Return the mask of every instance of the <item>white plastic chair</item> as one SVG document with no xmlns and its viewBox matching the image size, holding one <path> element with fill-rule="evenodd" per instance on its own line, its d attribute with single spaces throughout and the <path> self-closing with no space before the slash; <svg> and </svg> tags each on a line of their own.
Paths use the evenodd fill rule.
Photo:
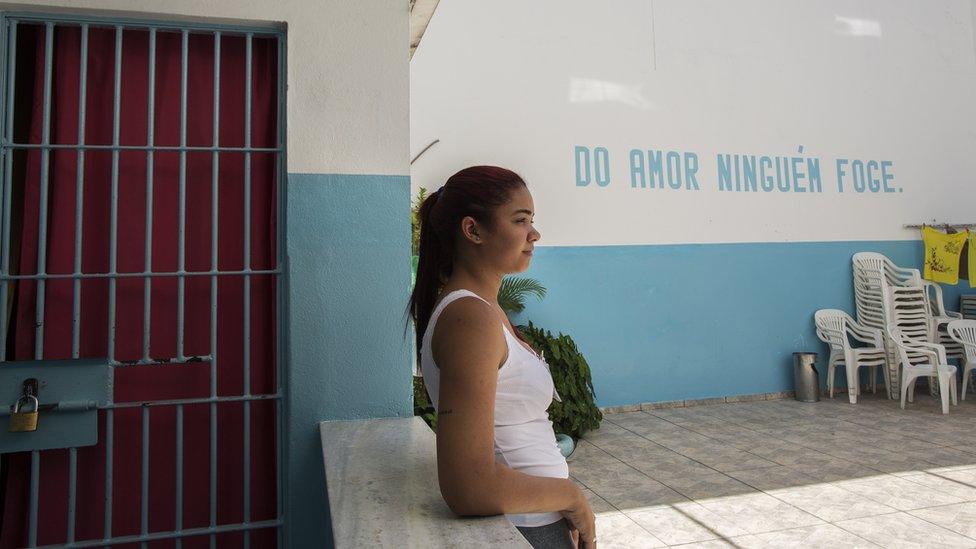
<svg viewBox="0 0 976 549">
<path fill-rule="evenodd" d="M 951 359 L 955 358 L 967 363 L 966 352 L 961 344 L 949 336 L 946 325 L 955 320 L 963 319 L 963 314 L 946 309 L 943 300 L 943 291 L 939 284 L 928 281 L 923 282 L 931 306 L 933 329 L 933 341 L 943 345 L 946 349 L 947 357 Z"/>
<path fill-rule="evenodd" d="M 959 319 L 963 319 L 963 315 L 959 312 L 948 310 L 945 306 L 943 298 L 943 290 L 939 284 L 931 281 L 923 281 L 923 284 L 926 289 L 930 301 L 933 317 L 940 319 L 948 319 L 947 321 Z"/>
<path fill-rule="evenodd" d="M 901 396 L 900 407 L 904 410 L 907 396 L 909 402 L 914 402 L 914 386 L 918 377 L 936 377 L 938 382 L 943 414 L 948 414 L 950 397 L 953 405 L 957 404 L 955 377 L 957 370 L 955 366 L 948 364 L 944 348 L 940 345 L 918 341 L 907 337 L 897 328 L 888 329 L 888 336 L 896 347 L 901 368 L 900 390 Z M 914 364 L 910 357 L 910 353 L 920 358 L 915 359 Z"/>
<path fill-rule="evenodd" d="M 883 254 L 875 252 L 857 252 L 852 258 L 852 265 L 856 275 L 870 273 L 882 273 L 889 284 L 911 286 L 918 285 L 922 280 L 919 270 L 899 267 Z"/>
<path fill-rule="evenodd" d="M 943 345 L 948 358 L 966 359 L 963 347 L 948 336 L 945 329 L 947 323 L 962 317 L 959 313 L 947 310 L 944 304 L 941 287 L 935 283 L 923 280 L 919 270 L 899 267 L 882 254 L 874 252 L 860 252 L 853 255 L 852 262 L 857 319 L 861 326 L 886 330 L 890 327 L 900 328 L 905 336 L 918 340 Z M 888 356 L 889 398 L 895 398 L 899 390 L 898 360 L 891 345 L 886 345 Z M 889 304 L 889 291 L 895 292 L 895 304 Z"/>
<path fill-rule="evenodd" d="M 815 321 L 818 337 L 830 347 L 830 353 L 827 363 L 828 386 L 830 398 L 833 398 L 835 373 L 836 366 L 843 364 L 846 369 L 849 400 L 852 404 L 857 403 L 857 396 L 860 392 L 858 370 L 863 367 L 869 367 L 872 378 L 872 390 L 876 392 L 877 366 L 886 366 L 886 354 L 881 330 L 861 326 L 846 312 L 836 309 L 822 309 L 815 312 Z M 851 345 L 850 337 L 868 346 L 856 347 Z M 888 384 L 887 370 L 885 368 L 885 379 Z"/>
<path fill-rule="evenodd" d="M 963 361 L 962 392 L 961 399 L 965 400 L 966 392 L 969 385 L 972 372 L 976 365 L 976 320 L 956 320 L 949 323 L 947 327 L 947 332 L 950 338 L 962 346 L 965 351 L 965 357 Z"/>
<path fill-rule="evenodd" d="M 858 252 L 852 256 L 852 269 L 857 321 L 862 327 L 886 330 L 892 321 L 887 301 L 887 291 L 889 287 L 920 286 L 922 282 L 921 273 L 916 269 L 900 268 L 884 255 L 876 252 Z M 886 341 L 887 358 L 886 371 L 888 398 L 897 398 L 899 387 L 898 363 L 893 349 Z"/>
<path fill-rule="evenodd" d="M 976 319 L 976 295 L 960 295 L 960 312 L 964 319 Z"/>
</svg>

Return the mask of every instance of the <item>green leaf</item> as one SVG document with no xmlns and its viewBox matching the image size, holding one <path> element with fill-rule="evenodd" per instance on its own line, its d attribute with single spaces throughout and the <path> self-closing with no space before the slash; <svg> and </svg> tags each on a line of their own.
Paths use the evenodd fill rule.
<svg viewBox="0 0 976 549">
<path fill-rule="evenodd" d="M 504 278 L 498 292 L 498 300 L 499 306 L 508 314 L 523 312 L 525 305 L 525 297 L 530 294 L 534 294 L 540 300 L 544 298 L 547 291 L 538 280 L 532 278 L 508 276 Z"/>
<path fill-rule="evenodd" d="M 554 384 L 562 399 L 561 403 L 554 400 L 549 410 L 549 416 L 556 431 L 578 438 L 588 431 L 599 427 L 603 415 L 596 406 L 590 371 L 585 359 L 570 336 L 562 334 L 555 336 L 550 332 L 537 327 L 530 321 L 527 326 L 518 326 L 520 331 L 537 351 L 544 351 L 548 361 Z"/>
</svg>

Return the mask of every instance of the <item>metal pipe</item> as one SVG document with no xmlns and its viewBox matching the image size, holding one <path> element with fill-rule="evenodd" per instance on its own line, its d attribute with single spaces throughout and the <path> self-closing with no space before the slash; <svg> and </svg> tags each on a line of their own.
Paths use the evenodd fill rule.
<svg viewBox="0 0 976 549">
<path fill-rule="evenodd" d="M 43 275 L 6 275 L 0 276 L 1 280 L 29 280 L 72 279 L 76 278 L 85 279 L 97 279 L 142 278 L 149 277 L 153 278 L 166 277 L 215 276 L 242 275 L 274 275 L 281 274 L 281 269 L 272 269 L 268 270 L 250 270 L 220 271 L 150 272 L 96 273 L 85 273 L 80 275 L 47 273 Z"/>
<path fill-rule="evenodd" d="M 277 158 L 275 191 L 277 200 L 276 253 L 276 269 L 283 269 L 286 237 L 286 196 L 284 183 L 287 177 L 286 159 L 284 154 L 278 153 Z M 287 109 L 287 99 L 285 75 L 283 68 L 287 66 L 287 38 L 283 35 L 277 39 L 278 66 L 277 95 L 278 108 L 276 125 L 277 133 L 276 147 L 285 151 L 287 139 L 286 125 Z M 276 440 L 278 465 L 276 469 L 276 516 L 282 521 L 284 516 L 283 495 L 283 487 L 285 476 L 285 456 L 284 449 L 287 433 L 283 428 L 284 399 L 278 399 L 275 403 L 277 433 Z M 285 292 L 282 279 L 278 277 L 275 281 L 276 295 L 276 364 L 276 392 L 281 392 L 284 385 L 284 376 L 282 366 L 285 362 L 285 346 L 280 343 L 285 330 L 281 312 L 281 305 L 284 301 Z M 280 527 L 277 531 L 278 547 L 285 547 L 284 529 Z"/>
<path fill-rule="evenodd" d="M 10 245 L 11 236 L 10 232 L 12 173 L 12 165 L 13 151 L 4 150 L 3 209 L 2 243 L 0 243 L 0 275 L 9 275 Z M 13 128 L 16 64 L 8 61 L 6 79 L 6 106 L 4 116 L 4 138 L 12 141 Z M 1 279 L 0 284 L 0 361 L 6 361 L 7 333 L 9 327 L 7 323 L 7 311 L 9 284 L 7 279 Z M 8 60 L 16 60 L 17 20 L 11 20 L 9 24 L 7 49 L 8 55 Z"/>
<path fill-rule="evenodd" d="M 29 519 L 28 542 L 28 547 L 37 547 L 37 541 L 38 515 L 39 491 L 40 461 L 39 451 L 35 450 L 31 452 L 30 500 L 29 503 Z"/>
<path fill-rule="evenodd" d="M 156 63 L 156 29 L 150 29 L 149 36 L 148 75 L 148 97 L 147 148 L 146 195 L 144 269 L 146 273 L 152 272 L 152 261 L 154 214 L 153 210 L 154 192 L 154 138 Z M 144 281 L 143 296 L 143 333 L 142 360 L 147 362 L 151 360 L 149 355 L 151 342 L 151 302 L 152 282 L 151 277 L 146 277 Z"/>
<path fill-rule="evenodd" d="M 281 393 L 241 396 L 204 397 L 189 399 L 181 399 L 150 401 L 125 402 L 102 405 L 97 408 L 102 409 L 109 409 L 132 408 L 146 406 L 161 406 L 184 405 L 190 405 L 212 403 L 224 403 L 239 402 L 258 401 L 277 400 L 282 398 Z"/>
<path fill-rule="evenodd" d="M 122 361 L 115 360 L 108 363 L 113 367 L 149 366 L 180 365 L 186 365 L 211 361 L 209 355 L 204 355 L 200 356 L 186 356 L 181 359 L 175 358 L 170 359 L 160 358 L 146 360 Z"/>
<path fill-rule="evenodd" d="M 251 520 L 250 507 L 251 431 L 251 416 L 250 401 L 244 401 L 243 466 L 243 515 L 245 524 Z M 250 275 L 244 275 L 244 293 L 243 306 L 244 310 L 243 345 L 243 391 L 245 396 L 250 396 L 250 374 L 251 280 Z M 251 152 L 245 152 L 244 163 L 244 270 L 249 270 L 251 265 Z M 252 94 L 253 34 L 246 34 L 245 51 L 245 148 L 251 148 L 252 115 Z M 244 532 L 244 548 L 248 549 L 250 545 L 249 532 Z"/>
<path fill-rule="evenodd" d="M 223 31 L 227 34 L 242 35 L 248 32 L 262 36 L 275 36 L 279 34 L 281 25 L 274 24 L 245 26 L 236 24 L 180 22 L 178 25 L 171 21 L 160 21 L 140 18 L 124 17 L 112 17 L 112 21 L 132 29 L 156 29 L 166 31 L 180 31 L 185 30 L 211 32 L 218 30 Z M 23 22 L 40 22 L 53 21 L 61 25 L 68 25 L 86 23 L 105 23 L 105 16 L 88 16 L 80 14 L 67 14 L 63 12 L 44 13 L 40 12 L 11 12 L 10 15 Z"/>
<path fill-rule="evenodd" d="M 244 147 L 179 146 L 167 146 L 161 145 L 152 147 L 141 145 L 106 145 L 86 144 L 82 145 L 68 144 L 47 144 L 13 143 L 11 138 L 2 141 L 3 148 L 21 150 L 61 150 L 108 151 L 147 152 L 151 150 L 165 152 L 232 152 L 242 153 L 246 152 L 259 153 L 279 153 L 284 151 L 277 148 L 257 147 L 248 148 Z"/>
<path fill-rule="evenodd" d="M 38 216 L 38 228 L 37 273 L 42 274 L 46 273 L 48 200 L 49 186 L 49 169 L 50 165 L 49 150 L 43 149 L 41 155 Z M 42 143 L 50 143 L 50 123 L 54 30 L 54 23 L 50 22 L 45 25 L 45 49 L 42 124 Z M 46 284 L 44 280 L 38 280 L 36 289 L 34 358 L 39 361 L 43 358 Z"/>
<path fill-rule="evenodd" d="M 112 501 L 113 479 L 113 456 L 112 447 L 114 435 L 114 414 L 112 408 L 108 408 L 105 413 L 106 421 L 106 446 L 105 453 L 106 457 L 105 476 L 105 490 L 104 494 L 105 504 L 105 508 L 103 534 L 103 538 L 108 541 L 112 536 L 111 532 L 112 524 Z"/>
<path fill-rule="evenodd" d="M 113 546 L 144 541 L 154 541 L 178 538 L 185 538 L 201 536 L 211 534 L 218 534 L 235 532 L 260 530 L 272 528 L 280 528 L 283 524 L 281 520 L 268 520 L 244 524 L 244 523 L 224 525 L 215 527 L 193 528 L 180 531 L 160 532 L 155 532 L 144 536 L 140 535 L 121 536 L 111 540 Z M 106 545 L 108 540 L 89 540 L 67 544 L 46 545 L 41 549 L 102 547 Z"/>
<path fill-rule="evenodd" d="M 112 408 L 106 411 L 106 454 L 104 536 L 106 540 L 112 538 L 112 512 L 113 496 L 112 492 L 114 428 L 114 416 Z M 112 165 L 112 181 L 110 227 L 110 274 L 116 274 L 117 266 L 117 227 L 118 205 L 118 150 L 113 152 Z M 113 128 L 113 145 L 119 145 L 121 79 L 122 49 L 122 26 L 116 26 Z M 116 288 L 116 280 L 113 276 L 109 281 L 109 300 L 108 307 L 109 325 L 107 357 L 112 362 L 115 356 Z M 114 369 L 109 367 L 109 384 L 114 387 Z"/>
<path fill-rule="evenodd" d="M 69 449 L 69 483 L 68 506 L 66 541 L 69 543 L 74 542 L 75 536 L 76 511 L 77 503 L 76 495 L 77 491 L 77 449 L 73 447 Z"/>
<path fill-rule="evenodd" d="M 118 220 L 119 168 L 119 151 L 112 151 L 112 156 L 110 224 L 109 237 L 110 242 L 109 265 L 109 274 L 117 274 Z M 113 107 L 113 144 L 118 145 L 120 137 L 121 81 L 122 47 L 123 28 L 116 25 L 115 48 L 115 63 Z M 108 316 L 109 320 L 108 345 L 108 356 L 110 360 L 114 359 L 115 350 L 116 322 L 116 281 L 115 277 L 109 277 Z"/>
<path fill-rule="evenodd" d="M 76 159 L 76 190 L 74 259 L 73 274 L 77 275 L 81 273 L 82 255 L 85 153 L 79 148 Z M 89 29 L 87 24 L 82 24 L 81 31 L 79 85 L 78 145 L 83 145 L 85 140 L 87 83 L 87 68 Z M 80 337 L 81 279 L 75 278 L 73 282 L 72 335 L 72 358 L 80 358 Z"/>
<path fill-rule="evenodd" d="M 210 271 L 218 272 L 219 206 L 219 148 L 221 33 L 217 31 L 214 36 L 214 51 L 213 126 L 212 145 L 214 149 L 212 156 L 211 195 L 211 260 Z M 210 402 L 210 458 L 209 523 L 211 527 L 216 526 L 217 518 L 217 402 Z M 212 275 L 210 289 L 210 397 L 217 398 L 217 362 L 218 278 Z M 216 547 L 216 535 L 211 535 L 209 539 L 211 549 Z"/>
<path fill-rule="evenodd" d="M 180 532 L 183 528 L 183 488 L 184 466 L 183 458 L 184 452 L 184 408 L 182 404 L 176 406 L 176 482 L 175 491 L 176 495 L 175 500 L 175 530 Z M 176 538 L 176 545 L 177 549 L 181 547 L 181 538 Z"/>
<path fill-rule="evenodd" d="M 971 229 L 976 228 L 976 223 L 941 223 L 931 222 L 933 223 L 917 224 L 907 224 L 903 225 L 903 228 L 910 229 L 920 229 L 926 226 L 936 228 L 940 227 L 967 228 Z"/>
<path fill-rule="evenodd" d="M 141 510 L 140 533 L 145 536 L 148 532 L 149 506 L 148 494 L 149 496 L 149 480 L 150 470 L 149 465 L 150 453 L 150 438 L 149 407 L 145 406 L 142 409 L 142 468 L 140 500 L 141 506 Z M 148 546 L 146 542 L 142 542 L 141 546 L 144 548 Z"/>
<path fill-rule="evenodd" d="M 185 269 L 185 236 L 186 214 L 186 151 L 179 152 L 178 214 L 178 271 L 182 273 Z M 187 137 L 187 83 L 188 61 L 188 45 L 189 31 L 182 31 L 181 52 L 180 116 L 180 146 L 185 148 Z M 181 274 L 178 278 L 177 305 L 177 357 L 183 358 L 184 354 L 185 286 L 185 279 Z"/>
</svg>

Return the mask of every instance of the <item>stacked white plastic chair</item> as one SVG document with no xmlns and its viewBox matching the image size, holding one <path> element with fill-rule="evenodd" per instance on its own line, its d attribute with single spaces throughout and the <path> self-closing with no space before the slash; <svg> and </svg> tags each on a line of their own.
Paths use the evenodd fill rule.
<svg viewBox="0 0 976 549">
<path fill-rule="evenodd" d="M 898 328 L 903 334 L 916 341 L 941 344 L 948 358 L 965 359 L 965 353 L 961 345 L 951 339 L 945 331 L 945 327 L 950 321 L 960 318 L 960 314 L 947 311 L 943 303 L 941 287 L 934 283 L 922 280 L 920 272 L 916 269 L 900 268 L 882 254 L 871 252 L 862 252 L 854 255 L 852 261 L 858 322 L 866 327 L 885 330 L 886 342 L 889 329 Z M 898 358 L 896 348 L 889 343 L 887 377 L 889 398 L 897 398 L 899 391 Z M 914 360 L 924 360 L 926 355 L 910 351 L 909 356 Z M 889 297 L 894 299 L 893 304 L 889 303 Z M 935 384 L 932 388 L 934 394 Z"/>
<path fill-rule="evenodd" d="M 976 319 L 976 295 L 962 295 L 960 298 L 960 311 L 964 319 Z"/>
<path fill-rule="evenodd" d="M 949 336 L 947 329 L 948 324 L 954 320 L 963 319 L 963 315 L 958 312 L 947 310 L 944 304 L 942 288 L 939 284 L 928 281 L 923 281 L 929 301 L 932 318 L 933 340 L 946 348 L 947 357 L 951 359 L 955 358 L 961 360 L 964 364 L 968 361 L 965 350 L 962 345 Z"/>
<path fill-rule="evenodd" d="M 942 409 L 942 414 L 948 414 L 950 397 L 953 405 L 957 404 L 956 387 L 956 367 L 948 364 L 946 354 L 943 346 L 931 343 L 921 342 L 906 335 L 898 328 L 892 328 L 887 331 L 890 340 L 895 348 L 901 368 L 900 391 L 900 405 L 903 410 L 906 404 L 906 397 L 909 402 L 914 402 L 914 390 L 917 378 L 924 377 L 935 378 L 938 383 Z"/>
<path fill-rule="evenodd" d="M 967 319 L 965 320 L 956 320 L 949 323 L 947 327 L 947 332 L 950 337 L 964 348 L 966 355 L 962 380 L 962 394 L 961 398 L 965 400 L 966 393 L 971 381 L 973 368 L 976 368 L 976 320 Z"/>
<path fill-rule="evenodd" d="M 882 254 L 873 252 L 859 252 L 852 257 L 853 280 L 857 321 L 862 327 L 881 330 L 886 333 L 890 320 L 885 289 L 889 286 L 919 286 L 922 282 L 920 274 L 916 269 L 903 269 L 898 267 Z M 899 384 L 899 373 L 893 347 L 887 346 L 888 354 L 887 366 L 885 379 L 889 398 L 898 398 Z"/>
<path fill-rule="evenodd" d="M 849 399 L 852 404 L 856 402 L 860 391 L 858 371 L 860 367 L 869 367 L 872 374 L 872 390 L 876 392 L 876 367 L 881 366 L 884 371 L 887 383 L 887 360 L 882 333 L 880 329 L 863 327 L 844 311 L 836 309 L 823 309 L 815 312 L 815 321 L 818 337 L 829 346 L 830 352 L 827 364 L 829 395 L 833 399 L 834 390 L 835 368 L 841 364 L 845 365 Z M 849 338 L 853 338 L 865 345 L 853 347 Z"/>
<path fill-rule="evenodd" d="M 943 414 L 948 413 L 950 395 L 953 404 L 956 404 L 956 367 L 949 364 L 945 345 L 940 343 L 938 327 L 942 319 L 933 318 L 928 288 L 924 285 L 912 286 L 886 286 L 887 301 L 889 316 L 888 339 L 894 347 L 897 361 L 901 374 L 899 380 L 901 407 L 905 407 L 906 394 L 910 402 L 914 400 L 914 388 L 918 377 L 927 377 L 936 383 L 929 384 L 932 394 L 941 397 Z M 955 346 L 962 348 L 961 344 L 953 342 Z"/>
</svg>

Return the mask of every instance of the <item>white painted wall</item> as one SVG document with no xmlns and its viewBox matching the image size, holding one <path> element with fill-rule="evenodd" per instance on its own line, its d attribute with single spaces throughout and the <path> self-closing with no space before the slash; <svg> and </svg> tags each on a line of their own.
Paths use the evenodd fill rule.
<svg viewBox="0 0 976 549">
<path fill-rule="evenodd" d="M 346 0 L 164 0 L 51 0 L 28 5 L 0 4 L 2 8 L 29 9 L 116 10 L 128 16 L 162 18 L 184 17 L 246 20 L 250 22 L 279 22 L 287 24 L 288 32 L 288 121 L 288 171 L 292 173 L 329 173 L 385 175 L 407 175 L 409 161 L 407 148 L 409 117 L 407 112 L 408 64 L 397 61 L 400 55 L 406 56 L 408 40 L 408 3 L 404 0 L 357 2 Z"/>
<path fill-rule="evenodd" d="M 472 164 L 498 164 L 517 170 L 527 179 L 536 201 L 537 221 L 545 245 L 588 245 L 913 239 L 919 234 L 901 225 L 925 221 L 976 222 L 976 51 L 973 0 L 733 0 L 617 0 L 609 3 L 580 0 L 556 0 L 472 2 L 443 0 L 435 14 L 411 63 L 411 141 L 412 155 L 436 138 L 441 140 L 412 166 L 413 185 L 437 188 L 453 171 Z M 804 157 L 819 157 L 823 193 L 719 192 L 716 154 L 794 156 L 802 144 Z M 696 152 L 698 156 L 700 191 L 631 188 L 628 152 L 634 148 Z M 837 193 L 835 159 L 890 160 L 894 193 L 853 192 L 849 174 L 844 194 Z M 573 149 L 576 145 L 607 148 L 612 182 L 606 187 L 577 187 Z"/>
</svg>

